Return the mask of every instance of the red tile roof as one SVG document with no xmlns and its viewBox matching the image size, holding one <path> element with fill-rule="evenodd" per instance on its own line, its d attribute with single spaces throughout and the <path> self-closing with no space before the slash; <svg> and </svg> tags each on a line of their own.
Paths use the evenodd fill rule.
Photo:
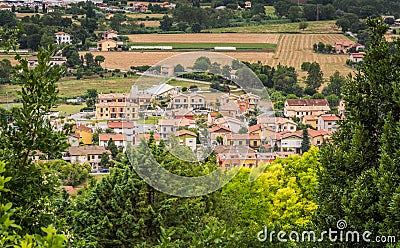
<svg viewBox="0 0 400 248">
<path fill-rule="evenodd" d="M 145 138 L 147 142 L 149 140 L 150 136 L 150 134 L 139 134 L 135 137 L 136 141 L 139 141 L 143 138 Z M 153 134 L 154 139 L 158 142 L 161 140 L 161 136 L 158 134 Z"/>
<path fill-rule="evenodd" d="M 325 121 L 337 121 L 341 119 L 337 116 L 335 115 L 322 115 L 321 118 Z"/>
<path fill-rule="evenodd" d="M 287 99 L 286 102 L 291 106 L 328 106 L 329 104 L 327 100 L 325 99 Z"/>
<path fill-rule="evenodd" d="M 197 134 L 193 132 L 183 129 L 184 130 L 180 130 L 175 133 L 175 136 L 181 136 L 186 134 L 192 136 L 197 137 Z"/>
<path fill-rule="evenodd" d="M 99 137 L 100 141 L 109 141 L 111 139 L 114 141 L 124 141 L 125 139 L 125 135 L 123 134 L 100 134 Z"/>
<path fill-rule="evenodd" d="M 230 128 L 223 126 L 216 125 L 218 126 L 214 126 L 211 128 L 209 130 L 210 134 L 212 132 L 216 132 L 222 129 L 223 132 L 231 132 Z"/>
<path fill-rule="evenodd" d="M 73 126 L 72 131 L 80 130 L 81 131 L 85 131 L 91 133 L 93 133 L 93 129 L 83 125 L 81 125 L 75 126 L 77 125 Z"/>
<path fill-rule="evenodd" d="M 109 122 L 107 123 L 108 127 L 109 128 L 113 129 L 114 128 L 134 128 L 134 122 L 126 122 L 117 121 L 113 122 Z"/>
<path fill-rule="evenodd" d="M 261 129 L 261 124 L 258 124 L 251 126 L 248 128 L 248 132 L 250 133 L 258 130 Z"/>
</svg>

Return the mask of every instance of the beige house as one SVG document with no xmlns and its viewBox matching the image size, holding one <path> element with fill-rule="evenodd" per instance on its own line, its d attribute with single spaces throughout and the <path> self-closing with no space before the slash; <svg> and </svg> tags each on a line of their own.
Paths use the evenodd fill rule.
<svg viewBox="0 0 400 248">
<path fill-rule="evenodd" d="M 208 130 L 210 141 L 210 143 L 213 145 L 217 145 L 217 137 L 221 137 L 223 141 L 224 140 L 226 135 L 232 133 L 231 129 L 227 127 L 223 126 L 214 126 L 208 129 Z"/>
<path fill-rule="evenodd" d="M 312 115 L 304 115 L 302 118 L 302 124 L 307 125 L 309 125 L 316 129 L 318 128 L 318 116 Z"/>
<path fill-rule="evenodd" d="M 180 119 L 159 119 L 158 121 L 159 133 L 162 139 L 167 139 L 169 134 L 171 133 L 175 133 L 178 129 L 180 127 L 191 127 L 189 128 L 195 127 L 195 121 L 189 119 L 184 118 Z"/>
<path fill-rule="evenodd" d="M 184 94 L 180 93 L 180 94 L 172 96 L 172 99 L 170 104 L 173 109 L 185 108 L 187 109 L 188 108 L 197 109 L 206 107 L 206 103 L 205 96 L 202 95 L 197 93 Z"/>
<path fill-rule="evenodd" d="M 105 39 L 98 41 L 97 45 L 97 49 L 100 51 L 112 51 L 116 49 L 118 45 L 116 40 L 111 39 Z"/>
<path fill-rule="evenodd" d="M 359 63 L 359 62 L 363 61 L 363 59 L 366 53 L 364 52 L 361 52 L 357 53 L 351 53 L 349 58 L 350 60 L 351 61 L 355 63 Z"/>
<path fill-rule="evenodd" d="M 66 63 L 67 62 L 67 58 L 63 56 L 52 56 L 50 59 L 50 65 L 62 65 Z M 32 56 L 27 59 L 28 65 L 30 67 L 36 67 L 38 64 L 38 60 L 37 56 Z"/>
<path fill-rule="evenodd" d="M 288 118 L 278 117 L 264 117 L 261 116 L 257 117 L 257 122 L 262 125 L 270 128 L 274 130 L 278 133 L 280 132 L 287 131 L 293 132 L 297 130 L 297 124 L 292 120 Z"/>
<path fill-rule="evenodd" d="M 92 167 L 93 170 L 98 170 L 101 159 L 104 153 L 105 154 L 110 157 L 111 152 L 107 150 L 106 149 L 105 147 L 101 146 L 74 146 L 69 148 L 67 152 L 63 154 L 63 160 L 64 160 L 71 163 L 77 163 L 81 164 L 86 163 L 90 163 Z"/>
<path fill-rule="evenodd" d="M 261 145 L 261 139 L 259 135 L 253 134 L 242 134 L 228 133 L 224 138 L 224 143 L 225 145 L 236 146 L 247 146 L 251 148 L 259 148 Z"/>
<path fill-rule="evenodd" d="M 131 87 L 131 90 L 128 96 L 127 97 L 128 101 L 134 103 L 138 105 L 140 110 L 146 110 L 151 103 L 152 95 L 153 94 L 147 93 L 144 91 L 139 91 L 137 86 L 135 85 Z"/>
<path fill-rule="evenodd" d="M 348 40 L 344 41 L 339 41 L 335 42 L 334 46 L 334 50 L 335 48 L 336 53 L 347 53 L 349 49 L 355 45 L 354 43 Z"/>
<path fill-rule="evenodd" d="M 314 115 L 318 116 L 326 113 L 330 111 L 329 102 L 325 99 L 286 99 L 284 105 L 284 115 L 287 117 L 296 117 L 301 118 L 306 115 Z"/>
</svg>

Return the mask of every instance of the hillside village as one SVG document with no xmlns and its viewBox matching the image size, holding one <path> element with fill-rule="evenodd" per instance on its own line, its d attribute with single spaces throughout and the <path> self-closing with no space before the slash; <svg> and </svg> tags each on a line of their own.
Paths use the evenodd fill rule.
<svg viewBox="0 0 400 248">
<path fill-rule="evenodd" d="M 69 119 L 73 128 L 68 140 L 71 146 L 63 155 L 63 159 L 69 162 L 90 163 L 94 172 L 105 168 L 100 164 L 102 156 L 111 156 L 107 148 L 112 141 L 122 152 L 129 147 L 138 145 L 143 137 L 148 140 L 152 135 L 157 143 L 162 139 L 167 143 L 171 136 L 175 136 L 181 145 L 186 146 L 194 152 L 205 148 L 206 144 L 216 150 L 219 165 L 228 168 L 233 166 L 256 167 L 260 162 L 267 163 L 272 162 L 278 157 L 287 157 L 294 154 L 303 154 L 304 142 L 317 147 L 329 141 L 332 134 L 337 130 L 339 123 L 344 117 L 344 101 L 340 102 L 339 115 L 330 114 L 330 108 L 327 99 L 286 99 L 283 117 L 262 116 L 252 116 L 248 114 L 258 108 L 260 97 L 251 93 L 236 95 L 232 93 L 221 93 L 216 102 L 207 102 L 206 98 L 200 93 L 194 92 L 181 92 L 181 87 L 173 87 L 165 83 L 161 83 L 150 88 L 140 91 L 133 85 L 130 93 L 122 94 L 99 94 L 96 101 L 94 114 L 93 118 Z M 307 137 L 303 132 L 292 118 L 298 118 L 301 124 L 307 127 Z M 165 108 L 159 107 L 156 102 L 168 99 L 170 104 Z M 61 123 L 57 117 L 53 117 L 52 122 Z M 154 123 L 147 124 L 146 120 L 154 120 Z M 61 131 L 64 125 L 58 125 Z"/>
</svg>

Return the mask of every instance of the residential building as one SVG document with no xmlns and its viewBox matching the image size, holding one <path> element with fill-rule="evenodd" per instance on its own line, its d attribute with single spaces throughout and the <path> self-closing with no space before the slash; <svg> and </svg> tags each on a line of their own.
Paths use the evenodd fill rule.
<svg viewBox="0 0 400 248">
<path fill-rule="evenodd" d="M 171 133 L 175 133 L 178 129 L 180 127 L 195 127 L 195 121 L 184 118 L 180 119 L 159 119 L 158 121 L 159 133 L 162 139 L 167 139 L 169 134 Z"/>
<path fill-rule="evenodd" d="M 224 144 L 234 146 L 241 146 L 243 145 L 248 146 L 253 149 L 258 148 L 261 146 L 261 140 L 260 136 L 252 134 L 242 134 L 228 133 L 224 138 Z"/>
<path fill-rule="evenodd" d="M 160 71 L 161 69 L 161 75 L 165 77 L 173 77 L 174 75 L 174 66 L 170 65 L 162 65 Z"/>
<path fill-rule="evenodd" d="M 80 134 L 78 133 L 73 133 L 75 134 L 71 134 L 67 137 L 67 141 L 70 145 L 71 146 L 79 146 L 80 144 Z"/>
<path fill-rule="evenodd" d="M 63 155 L 63 160 L 67 161 L 67 162 L 83 164 L 83 163 L 87 163 L 91 164 L 92 168 L 92 170 L 94 170 L 98 171 L 101 159 L 103 155 L 110 156 L 111 152 L 107 150 L 104 146 L 80 146 L 78 147 L 70 147 L 67 152 L 66 151 Z"/>
<path fill-rule="evenodd" d="M 239 130 L 242 128 L 247 128 L 247 123 L 243 120 L 238 119 L 233 117 L 228 116 L 224 117 L 218 118 L 213 121 L 213 124 L 227 127 L 234 133 L 239 133 Z"/>
<path fill-rule="evenodd" d="M 298 130 L 300 131 L 283 133 L 277 140 L 280 151 L 292 151 L 296 153 L 297 154 L 301 154 L 302 152 L 301 148 L 303 139 L 302 136 L 302 130 Z"/>
<path fill-rule="evenodd" d="M 0 5 L 0 11 L 10 11 L 11 12 L 12 11 L 12 7 L 8 5 Z"/>
<path fill-rule="evenodd" d="M 102 51 L 112 51 L 116 50 L 118 46 L 117 41 L 116 41 L 112 39 L 104 39 L 99 41 L 98 40 L 97 46 L 97 50 Z"/>
<path fill-rule="evenodd" d="M 129 142 L 134 142 L 135 128 L 134 122 L 122 121 L 111 121 L 107 122 L 107 127 L 112 130 L 116 134 L 123 134 L 126 136 L 126 140 Z"/>
<path fill-rule="evenodd" d="M 303 125 L 309 125 L 316 129 L 318 128 L 318 116 L 312 115 L 304 115 L 301 120 Z"/>
<path fill-rule="evenodd" d="M 361 52 L 357 53 L 351 53 L 350 55 L 350 59 L 349 57 L 350 61 L 351 61 L 355 63 L 359 63 L 359 62 L 363 61 L 364 55 L 365 57 L 365 52 Z"/>
<path fill-rule="evenodd" d="M 126 148 L 128 144 L 129 143 L 133 144 L 133 140 L 130 141 L 130 143 L 127 139 L 127 135 L 123 134 L 119 134 L 111 133 L 109 134 L 105 133 L 101 133 L 103 134 L 99 134 L 99 145 L 102 146 L 107 147 L 109 141 L 112 140 L 114 140 L 113 141 L 117 147 L 122 148 Z M 132 136 L 131 136 L 132 138 L 134 137 Z"/>
<path fill-rule="evenodd" d="M 84 145 L 88 145 L 92 144 L 92 139 L 93 129 L 83 125 L 73 126 L 72 130 L 76 135 L 77 133 L 76 138 L 79 134 L 80 143 L 81 141 Z"/>
<path fill-rule="evenodd" d="M 50 60 L 50 65 L 62 65 L 67 62 L 67 58 L 62 56 L 52 56 Z M 32 56 L 27 59 L 28 65 L 30 67 L 34 67 L 38 65 L 38 60 L 37 56 Z"/>
<path fill-rule="evenodd" d="M 231 129 L 225 126 L 216 125 L 208 129 L 209 139 L 210 137 L 210 142 L 212 145 L 216 145 L 218 144 L 217 139 L 217 137 L 221 137 L 223 142 L 226 135 L 232 133 Z M 220 145 L 222 145 L 221 143 Z"/>
<path fill-rule="evenodd" d="M 336 53 L 347 53 L 350 48 L 354 46 L 354 43 L 348 40 L 344 41 L 336 41 L 334 45 L 334 50 L 335 48 Z"/>
<path fill-rule="evenodd" d="M 238 104 L 235 102 L 231 102 L 230 100 L 230 102 L 220 105 L 218 110 L 220 114 L 224 116 L 228 116 L 235 117 L 240 114 L 240 110 Z"/>
<path fill-rule="evenodd" d="M 255 124 L 257 125 L 250 126 L 248 129 L 248 133 L 251 134 L 256 135 L 260 137 L 263 144 L 263 141 L 270 141 L 270 136 L 275 133 L 275 130 L 272 128 L 266 125 L 262 124 Z"/>
<path fill-rule="evenodd" d="M 248 101 L 247 102 L 249 106 L 249 108 L 251 108 L 253 109 L 259 106 L 260 102 L 260 97 L 257 95 L 251 93 L 247 93 L 242 95 L 241 94 L 240 99 L 244 99 Z"/>
<path fill-rule="evenodd" d="M 262 125 L 270 128 L 271 129 L 275 130 L 276 133 L 287 131 L 293 132 L 297 130 L 297 123 L 296 123 L 292 120 L 288 118 L 278 117 L 266 117 L 261 116 L 257 117 L 257 123 L 262 124 Z"/>
<path fill-rule="evenodd" d="M 238 95 L 227 93 L 228 94 L 224 94 L 220 96 L 219 101 L 221 105 L 231 102 L 236 102 L 240 97 Z"/>
<path fill-rule="evenodd" d="M 113 30 L 107 30 L 109 31 L 104 31 L 102 34 L 103 41 L 104 40 L 113 39 L 117 39 L 118 37 L 118 32 Z"/>
<path fill-rule="evenodd" d="M 180 144 L 188 147 L 193 151 L 197 150 L 196 149 L 196 144 L 197 134 L 193 132 L 183 129 L 184 130 L 180 130 L 175 133 L 175 136 L 178 137 Z"/>
<path fill-rule="evenodd" d="M 250 168 L 257 167 L 261 164 L 268 164 L 276 159 L 276 153 L 259 153 L 252 149 L 247 146 L 229 146 L 217 145 L 214 149 L 217 155 L 218 166 L 228 169 L 235 167 L 245 167 Z"/>
<path fill-rule="evenodd" d="M 185 109 L 189 108 L 194 109 L 205 108 L 206 106 L 205 96 L 194 92 L 194 93 L 185 94 L 181 93 L 172 96 L 171 98 L 170 107 L 174 109 L 185 108 Z"/>
<path fill-rule="evenodd" d="M 136 119 L 139 117 L 138 112 L 138 105 L 135 103 L 127 100 L 127 94 L 99 94 L 97 99 L 95 117 L 99 120 L 109 120 L 132 119 Z"/>
<path fill-rule="evenodd" d="M 318 116 L 322 114 L 324 114 L 330 111 L 329 102 L 325 99 L 286 99 L 284 105 L 284 115 L 287 117 L 295 117 L 302 118 L 302 116 L 307 115 L 314 115 Z"/>
<path fill-rule="evenodd" d="M 180 109 L 175 109 L 171 111 L 171 115 L 173 119 L 180 119 L 184 118 L 193 120 L 194 118 L 194 114 L 192 110 L 187 109 L 183 108 L 178 108 Z"/>
<path fill-rule="evenodd" d="M 63 44 L 71 44 L 71 35 L 67 33 L 63 32 L 59 32 L 55 33 L 56 40 L 56 44 L 58 45 Z"/>
<path fill-rule="evenodd" d="M 318 130 L 308 129 L 308 133 L 310 138 L 310 142 L 312 146 L 315 146 L 320 147 L 323 143 L 328 142 L 329 142 L 331 137 L 331 133 L 324 130 Z"/>
<path fill-rule="evenodd" d="M 145 110 L 150 106 L 153 95 L 144 91 L 139 91 L 137 86 L 135 85 L 133 85 L 129 94 L 127 97 L 128 101 L 134 103 L 138 105 L 140 110 Z"/>
<path fill-rule="evenodd" d="M 325 115 L 320 115 L 318 118 L 318 130 L 323 130 L 329 132 L 333 132 L 337 130 L 338 128 L 337 122 L 341 119 L 339 117 L 333 114 L 327 114 Z"/>
<path fill-rule="evenodd" d="M 144 139 L 148 142 L 150 138 L 151 134 L 137 134 L 135 137 L 135 145 L 139 145 L 142 139 Z M 161 140 L 161 136 L 158 134 L 153 134 L 153 135 L 156 145 L 158 145 Z"/>
</svg>

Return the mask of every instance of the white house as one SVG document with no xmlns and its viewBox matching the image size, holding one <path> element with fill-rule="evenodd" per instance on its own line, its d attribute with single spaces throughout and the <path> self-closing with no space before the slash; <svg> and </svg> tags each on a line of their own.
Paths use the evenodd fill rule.
<svg viewBox="0 0 400 248">
<path fill-rule="evenodd" d="M 327 132 L 332 132 L 336 131 L 338 127 L 337 123 L 340 119 L 339 117 L 333 114 L 327 114 L 325 115 L 320 115 L 318 118 L 318 130 L 323 130 Z"/>
<path fill-rule="evenodd" d="M 69 33 L 61 32 L 57 32 L 56 34 L 55 32 L 56 39 L 56 43 L 57 45 L 64 44 L 71 44 L 71 35 L 67 34 Z"/>
<path fill-rule="evenodd" d="M 363 61 L 363 57 L 364 59 L 365 54 L 364 52 L 361 52 L 357 53 L 351 53 L 350 55 L 350 59 L 349 57 L 350 61 L 351 61 L 355 63 L 357 63 Z"/>
<path fill-rule="evenodd" d="M 117 147 L 119 147 L 126 148 L 128 144 L 129 143 L 127 139 L 127 135 L 123 134 L 116 134 L 112 133 L 110 134 L 100 134 L 99 137 L 99 145 L 105 147 L 107 147 L 109 141 L 112 139 Z M 132 138 L 133 140 L 133 135 Z"/>
</svg>

